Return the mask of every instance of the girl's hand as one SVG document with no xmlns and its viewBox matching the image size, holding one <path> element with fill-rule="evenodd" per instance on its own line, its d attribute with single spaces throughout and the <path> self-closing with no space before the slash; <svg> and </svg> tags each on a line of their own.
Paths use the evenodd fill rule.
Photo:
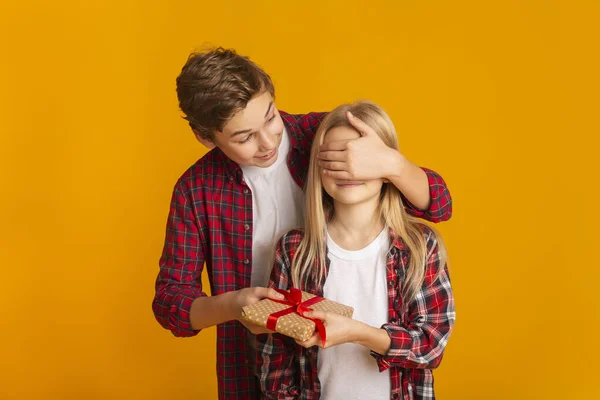
<svg viewBox="0 0 600 400">
<path fill-rule="evenodd" d="M 361 336 L 361 332 L 368 326 L 359 321 L 334 313 L 321 311 L 311 311 L 304 314 L 306 317 L 323 320 L 326 331 L 326 340 L 324 348 L 330 347 L 345 343 L 356 342 Z M 311 338 L 304 342 L 296 340 L 299 345 L 308 348 L 316 345 L 321 346 L 322 342 L 320 335 L 316 332 Z"/>
<path fill-rule="evenodd" d="M 391 344 L 391 340 L 389 334 L 383 329 L 373 327 L 356 320 L 333 313 L 320 311 L 312 311 L 304 314 L 306 317 L 323 320 L 326 330 L 326 339 L 324 348 L 328 348 L 334 346 L 345 343 L 354 343 L 363 346 L 380 354 L 387 354 Z M 296 340 L 296 343 L 306 348 L 322 345 L 322 340 L 317 332 L 311 338 L 303 342 Z"/>
</svg>

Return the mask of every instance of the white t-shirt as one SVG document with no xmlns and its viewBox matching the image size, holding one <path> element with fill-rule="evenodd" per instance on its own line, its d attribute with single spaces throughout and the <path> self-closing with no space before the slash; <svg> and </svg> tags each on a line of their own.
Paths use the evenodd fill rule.
<svg viewBox="0 0 600 400">
<path fill-rule="evenodd" d="M 301 188 L 296 184 L 291 175 L 286 162 L 290 148 L 290 139 L 285 127 L 278 152 L 278 159 L 270 166 L 266 168 L 251 166 L 241 166 L 245 181 L 252 192 L 253 212 L 252 263 L 251 286 L 267 286 L 272 267 L 276 241 L 285 233 L 292 229 L 301 227 L 304 213 L 304 197 Z"/>
<path fill-rule="evenodd" d="M 353 318 L 377 328 L 388 321 L 388 305 L 386 271 L 386 256 L 390 246 L 388 231 L 386 227 L 370 245 L 358 251 L 348 251 L 337 246 L 328 234 L 328 256 L 330 260 L 329 272 L 324 287 L 324 297 L 331 300 L 354 307 Z M 322 388 L 321 399 L 326 400 L 350 399 L 363 400 L 377 400 L 389 398 L 391 389 L 389 370 L 380 373 L 377 365 L 368 348 L 352 343 L 347 343 L 325 349 L 319 348 L 318 363 L 318 375 Z"/>
</svg>

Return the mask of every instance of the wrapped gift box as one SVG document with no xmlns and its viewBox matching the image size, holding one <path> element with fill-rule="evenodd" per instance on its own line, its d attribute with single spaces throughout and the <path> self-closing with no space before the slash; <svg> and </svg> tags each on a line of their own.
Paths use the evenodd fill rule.
<svg viewBox="0 0 600 400">
<path fill-rule="evenodd" d="M 290 292 L 278 291 L 286 296 L 286 300 L 280 302 L 270 299 L 266 299 L 251 305 L 243 307 L 242 312 L 242 319 L 257 325 L 263 326 L 283 334 L 301 341 L 307 340 L 313 335 L 318 323 L 310 319 L 302 317 L 300 314 L 310 309 L 323 311 L 332 312 L 348 317 L 352 317 L 354 308 L 295 289 L 291 289 Z"/>
</svg>

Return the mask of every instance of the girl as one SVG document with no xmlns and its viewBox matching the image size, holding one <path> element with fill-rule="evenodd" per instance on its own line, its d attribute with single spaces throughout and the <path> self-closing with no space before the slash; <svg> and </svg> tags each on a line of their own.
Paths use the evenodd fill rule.
<svg viewBox="0 0 600 400">
<path fill-rule="evenodd" d="M 335 160 L 328 165 L 320 165 L 317 156 L 319 148 L 323 143 L 348 141 L 361 135 L 377 135 L 392 149 L 398 149 L 397 136 L 392 121 L 381 108 L 367 101 L 338 107 L 325 118 L 318 129 L 313 145 L 306 191 L 306 217 L 304 231 L 294 230 L 284 235 L 277 245 L 275 261 L 269 286 L 287 290 L 293 287 L 354 307 L 353 319 L 326 312 L 312 311 L 305 316 L 323 320 L 326 328 L 326 341 L 323 345 L 318 333 L 304 343 L 279 334 L 262 335 L 258 338 L 259 374 L 263 399 L 335 399 L 434 399 L 432 370 L 439 365 L 455 320 L 454 302 L 446 262 L 445 250 L 439 235 L 435 230 L 406 214 L 402 206 L 401 194 L 394 185 L 381 179 L 364 181 L 335 180 L 322 173 L 322 166 L 335 170 Z M 360 133 L 348 122 L 353 119 Z"/>
</svg>

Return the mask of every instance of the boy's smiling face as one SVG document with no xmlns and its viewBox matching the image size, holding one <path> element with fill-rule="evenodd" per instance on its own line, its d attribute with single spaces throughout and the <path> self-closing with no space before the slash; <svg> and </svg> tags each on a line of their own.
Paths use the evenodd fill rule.
<svg viewBox="0 0 600 400">
<path fill-rule="evenodd" d="M 284 127 L 283 122 L 270 93 L 265 92 L 252 98 L 247 104 L 246 108 L 235 114 L 223 128 L 222 132 L 215 132 L 212 140 L 203 139 L 196 133 L 196 138 L 204 145 L 209 148 L 219 147 L 230 159 L 242 166 L 253 166 L 265 168 L 271 166 L 277 159 L 279 146 L 281 142 Z"/>
</svg>

